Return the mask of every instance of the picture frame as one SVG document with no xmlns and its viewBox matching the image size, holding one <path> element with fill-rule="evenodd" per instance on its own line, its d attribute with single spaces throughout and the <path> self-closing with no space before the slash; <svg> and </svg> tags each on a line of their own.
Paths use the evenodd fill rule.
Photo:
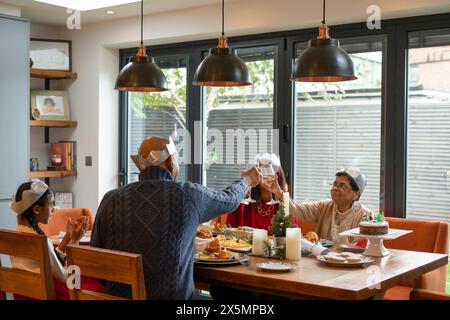
<svg viewBox="0 0 450 320">
<path fill-rule="evenodd" d="M 39 165 L 38 158 L 30 158 L 30 171 L 39 171 Z"/>
<path fill-rule="evenodd" d="M 69 192 L 55 192 L 54 198 L 55 200 L 55 207 L 60 208 L 58 209 L 65 208 L 73 208 L 73 193 Z"/>
<path fill-rule="evenodd" d="M 70 121 L 70 108 L 69 99 L 67 91 L 61 90 L 31 90 L 31 119 L 38 120 L 47 120 L 66 121 Z"/>
<path fill-rule="evenodd" d="M 53 70 L 72 71 L 71 50 L 71 41 L 69 40 L 41 39 L 37 38 L 30 38 L 30 62 L 34 69 L 47 70 Z"/>
</svg>

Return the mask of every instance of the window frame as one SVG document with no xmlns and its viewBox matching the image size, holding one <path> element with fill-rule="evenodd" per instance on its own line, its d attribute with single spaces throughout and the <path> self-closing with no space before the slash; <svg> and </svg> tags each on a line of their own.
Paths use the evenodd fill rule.
<svg viewBox="0 0 450 320">
<path fill-rule="evenodd" d="M 383 54 L 382 79 L 381 148 L 380 171 L 380 207 L 389 216 L 405 218 L 406 214 L 407 144 L 407 63 L 408 33 L 414 31 L 446 28 L 450 28 L 450 13 L 437 14 L 394 19 L 381 20 L 381 29 L 369 30 L 365 22 L 330 26 L 330 33 L 333 38 L 339 39 L 349 37 L 380 35 L 386 35 L 386 49 Z M 291 177 L 294 167 L 294 127 L 295 123 L 294 104 L 294 87 L 289 79 L 295 56 L 295 43 L 310 40 L 318 36 L 318 26 L 313 28 L 248 35 L 227 38 L 231 48 L 277 45 L 274 82 L 274 128 L 280 129 L 279 142 L 280 155 L 287 172 L 287 180 L 291 191 L 294 191 Z M 184 54 L 188 57 L 187 88 L 187 117 L 188 127 L 191 133 L 192 163 L 196 154 L 201 157 L 202 144 L 194 144 L 194 121 L 202 121 L 203 116 L 202 95 L 201 87 L 192 85 L 193 76 L 197 67 L 208 50 L 217 45 L 217 39 L 202 40 L 159 45 L 146 47 L 148 55 L 153 56 Z M 127 93 L 119 92 L 119 165 L 120 185 L 126 185 L 128 117 Z M 202 183 L 202 165 L 198 164 L 188 165 L 187 177 L 190 181 Z M 136 54 L 137 47 L 120 50 L 119 71 L 126 63 L 129 56 Z"/>
</svg>

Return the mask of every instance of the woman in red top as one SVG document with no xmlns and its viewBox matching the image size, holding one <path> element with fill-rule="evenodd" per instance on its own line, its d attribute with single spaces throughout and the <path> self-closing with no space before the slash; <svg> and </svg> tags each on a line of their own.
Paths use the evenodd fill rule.
<svg viewBox="0 0 450 320">
<path fill-rule="evenodd" d="M 271 179 L 268 177 L 262 177 L 260 184 L 256 187 L 251 189 L 251 199 L 256 200 L 256 202 L 246 204 L 241 202 L 241 203 L 236 210 L 227 215 L 227 223 L 233 227 L 245 226 L 267 230 L 270 225 L 271 227 L 271 220 L 273 216 L 277 212 L 279 205 L 277 204 L 266 204 L 272 200 L 272 194 L 270 190 L 267 186 L 268 184 L 264 184 L 263 179 Z M 265 166 L 272 165 L 279 184 L 286 191 L 286 180 L 278 158 L 275 154 L 263 154 L 265 155 L 255 157 L 259 166 Z"/>
</svg>

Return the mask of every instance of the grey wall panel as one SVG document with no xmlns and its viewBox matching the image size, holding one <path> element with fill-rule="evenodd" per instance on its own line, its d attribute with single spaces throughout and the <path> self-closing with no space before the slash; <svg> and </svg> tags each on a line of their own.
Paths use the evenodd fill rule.
<svg viewBox="0 0 450 320">
<path fill-rule="evenodd" d="M 15 230 L 17 224 L 17 220 L 16 216 L 12 210 L 10 208 L 10 204 L 11 200 L 1 200 L 0 203 L 0 229 L 4 229 Z"/>
<path fill-rule="evenodd" d="M 28 179 L 29 157 L 29 55 L 29 22 L 20 18 L 1 15 L 0 20 L 0 200 L 9 199 L 15 192 L 18 185 Z M 4 218 L 0 214 L 0 226 Z"/>
</svg>

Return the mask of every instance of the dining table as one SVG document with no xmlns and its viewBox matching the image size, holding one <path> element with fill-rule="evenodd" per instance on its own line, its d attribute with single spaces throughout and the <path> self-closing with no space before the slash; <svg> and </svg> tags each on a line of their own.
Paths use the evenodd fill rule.
<svg viewBox="0 0 450 320">
<path fill-rule="evenodd" d="M 196 283 L 223 286 L 252 291 L 278 296 L 288 297 L 296 299 L 310 298 L 342 300 L 382 299 L 386 290 L 419 277 L 442 266 L 448 264 L 448 255 L 432 253 L 391 249 L 389 255 L 381 258 L 374 258 L 370 265 L 358 268 L 350 268 L 334 267 L 324 264 L 312 255 L 301 257 L 300 261 L 288 261 L 295 263 L 298 267 L 288 272 L 269 272 L 258 268 L 258 264 L 262 262 L 273 261 L 274 259 L 255 256 L 251 256 L 244 262 L 233 265 L 208 265 L 194 264 L 194 278 Z"/>
</svg>

